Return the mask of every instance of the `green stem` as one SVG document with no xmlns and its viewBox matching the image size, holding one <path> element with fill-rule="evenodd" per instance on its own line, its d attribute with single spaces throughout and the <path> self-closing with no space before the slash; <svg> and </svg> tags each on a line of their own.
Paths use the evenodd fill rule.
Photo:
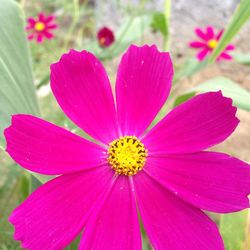
<svg viewBox="0 0 250 250">
<path fill-rule="evenodd" d="M 38 188 L 41 184 L 41 182 L 34 176 L 30 173 L 30 175 L 29 182 L 30 180 L 29 187 L 29 193 L 31 193 Z"/>
<path fill-rule="evenodd" d="M 72 34 L 78 22 L 80 14 L 79 7 L 79 0 L 73 0 L 74 10 L 73 20 L 70 26 L 67 34 L 65 39 L 64 46 L 63 44 L 61 52 L 60 54 L 63 54 L 67 49 L 69 45 Z M 85 5 L 87 2 L 86 0 L 86 2 Z"/>
<path fill-rule="evenodd" d="M 39 89 L 46 84 L 48 83 L 46 82 L 48 82 L 50 78 L 50 74 L 45 75 L 44 77 L 39 83 L 36 88 Z"/>
<path fill-rule="evenodd" d="M 170 24 L 171 8 L 171 0 L 165 0 L 165 11 L 164 15 L 165 13 L 166 26 L 167 30 L 166 31 L 167 35 L 165 36 L 164 37 L 163 46 L 163 50 L 165 51 L 169 51 L 170 45 L 170 28 L 169 30 Z"/>
</svg>

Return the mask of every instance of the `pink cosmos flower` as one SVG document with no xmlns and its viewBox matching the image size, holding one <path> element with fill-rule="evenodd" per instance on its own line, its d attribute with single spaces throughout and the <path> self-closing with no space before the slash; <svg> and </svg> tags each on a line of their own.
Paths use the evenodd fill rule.
<svg viewBox="0 0 250 250">
<path fill-rule="evenodd" d="M 100 29 L 97 34 L 97 39 L 100 46 L 104 48 L 107 47 L 111 46 L 114 42 L 115 41 L 115 37 L 113 31 L 111 30 L 107 27 L 104 27 Z"/>
<path fill-rule="evenodd" d="M 12 116 L 12 125 L 6 129 L 7 151 L 14 160 L 26 169 L 42 174 L 59 176 L 38 188 L 11 214 L 10 221 L 15 227 L 14 239 L 22 241 L 22 247 L 33 250 L 48 249 L 63 249 L 80 234 L 82 234 L 79 249 L 114 249 L 137 250 L 142 248 L 138 212 L 154 249 L 163 249 L 180 250 L 187 249 L 198 250 L 205 249 L 221 250 L 225 248 L 215 223 L 201 210 L 223 213 L 235 212 L 249 207 L 248 195 L 250 191 L 250 170 L 248 164 L 224 153 L 204 151 L 208 148 L 225 140 L 235 129 L 239 121 L 235 116 L 236 108 L 232 106 L 232 100 L 222 96 L 221 92 L 211 92 L 198 95 L 175 108 L 150 130 L 147 129 L 165 102 L 170 92 L 173 69 L 170 57 L 167 52 L 159 52 L 156 47 L 146 45 L 142 47 L 131 46 L 121 59 L 116 80 L 116 102 L 114 99 L 108 77 L 103 66 L 94 55 L 85 51 L 79 52 L 72 50 L 51 67 L 51 88 L 61 108 L 70 119 L 99 143 L 91 142 L 65 129 L 30 115 L 21 114 Z"/>
<path fill-rule="evenodd" d="M 212 53 L 223 33 L 223 29 L 217 33 L 216 33 L 214 28 L 210 26 L 209 26 L 203 31 L 199 28 L 195 29 L 195 31 L 199 39 L 198 41 L 193 41 L 189 43 L 190 47 L 194 48 L 199 50 L 198 54 L 196 55 L 197 59 L 201 61 L 205 59 L 205 57 Z M 234 45 L 230 44 L 229 44 L 216 60 L 218 61 L 223 59 L 226 60 L 231 60 L 232 56 L 227 52 L 229 52 L 235 49 Z"/>
<path fill-rule="evenodd" d="M 27 19 L 27 23 L 26 29 L 30 34 L 28 35 L 28 39 L 30 40 L 34 39 L 39 43 L 43 42 L 44 38 L 51 39 L 55 36 L 53 34 L 51 31 L 57 28 L 57 26 L 54 21 L 56 16 L 50 15 L 46 17 L 44 13 L 39 13 L 37 18 L 35 18 L 31 17 Z"/>
</svg>

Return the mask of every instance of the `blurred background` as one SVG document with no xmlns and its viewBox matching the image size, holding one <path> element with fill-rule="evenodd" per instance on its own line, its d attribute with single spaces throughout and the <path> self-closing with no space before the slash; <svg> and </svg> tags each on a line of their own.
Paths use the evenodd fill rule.
<svg viewBox="0 0 250 250">
<path fill-rule="evenodd" d="M 107 70 L 113 85 L 115 81 L 117 67 L 122 53 L 131 43 L 142 44 L 156 44 L 160 50 L 169 50 L 175 66 L 176 75 L 180 76 L 176 81 L 174 88 L 173 98 L 167 103 L 158 119 L 164 116 L 174 105 L 177 98 L 196 86 L 213 78 L 222 77 L 230 79 L 248 93 L 243 97 L 248 101 L 247 108 L 238 109 L 237 115 L 241 122 L 235 132 L 227 141 L 216 147 L 217 151 L 222 151 L 235 156 L 250 163 L 250 117 L 249 112 L 250 94 L 250 59 L 243 60 L 242 55 L 250 55 L 250 23 L 246 22 L 230 42 L 235 45 L 239 57 L 229 61 L 222 61 L 208 64 L 200 69 L 199 62 L 195 58 L 196 51 L 189 47 L 189 42 L 197 39 L 194 29 L 198 27 L 203 29 L 210 25 L 219 30 L 226 28 L 232 17 L 240 0 L 176 0 L 171 2 L 163 0 L 113 0 L 109 1 L 99 0 L 57 0 L 53 1 L 47 0 L 18 0 L 25 17 L 24 22 L 19 21 L 26 39 L 25 26 L 27 17 L 36 17 L 38 13 L 43 12 L 48 15 L 55 15 L 58 28 L 53 31 L 55 38 L 39 43 L 33 40 L 28 42 L 29 57 L 32 63 L 33 73 L 33 80 L 40 110 L 40 115 L 45 119 L 58 125 L 67 127 L 77 133 L 81 133 L 65 116 L 60 109 L 51 92 L 49 84 L 49 65 L 59 60 L 60 56 L 71 48 L 81 50 L 85 49 L 93 52 L 101 59 Z M 5 152 L 4 145 L 0 151 L 0 250 L 8 250 L 21 249 L 18 242 L 13 241 L 13 228 L 8 222 L 8 217 L 13 209 L 24 200 L 37 184 L 35 180 L 11 160 Z M 250 218 L 247 211 L 231 215 L 212 215 L 219 227 L 225 241 L 226 249 L 237 250 L 250 250 Z M 104 25 L 112 30 L 115 36 L 115 43 L 109 48 L 101 48 L 98 44 L 97 33 Z M 156 15 L 160 15 L 167 16 L 167 36 L 161 28 L 166 26 L 160 22 L 154 25 Z M 188 66 L 189 62 L 193 63 L 195 70 L 183 73 Z M 75 244 L 66 249 L 77 249 Z M 144 249 L 151 248 L 145 243 Z M 15 46 L 18 50 L 18 42 Z M 4 0 L 0 0 L 1 5 Z"/>
</svg>

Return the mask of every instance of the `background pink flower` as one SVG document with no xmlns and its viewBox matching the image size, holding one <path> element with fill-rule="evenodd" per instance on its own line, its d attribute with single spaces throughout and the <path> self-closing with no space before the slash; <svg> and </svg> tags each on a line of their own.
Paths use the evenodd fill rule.
<svg viewBox="0 0 250 250">
<path fill-rule="evenodd" d="M 28 39 L 30 40 L 34 39 L 39 43 L 43 42 L 44 38 L 48 39 L 52 39 L 54 36 L 52 32 L 53 30 L 57 28 L 57 26 L 54 21 L 55 21 L 55 16 L 51 15 L 50 15 L 46 17 L 44 13 L 39 13 L 37 18 L 35 18 L 31 17 L 27 19 L 27 23 L 26 29 L 30 34 L 28 35 Z"/>
<path fill-rule="evenodd" d="M 188 45 L 193 48 L 199 50 L 199 51 L 196 56 L 198 60 L 202 61 L 203 60 L 210 54 L 211 54 L 217 45 L 217 44 L 223 33 L 223 29 L 217 33 L 216 33 L 215 29 L 211 26 L 208 26 L 204 31 L 199 28 L 195 29 L 195 33 L 196 33 L 199 39 L 198 41 L 193 41 Z M 230 60 L 232 59 L 232 56 L 227 52 L 231 51 L 235 49 L 234 45 L 230 44 L 229 44 L 216 60 L 223 60 L 221 59 Z"/>
<path fill-rule="evenodd" d="M 22 247 L 34 250 L 47 249 L 63 249 L 83 231 L 79 249 L 114 249 L 137 250 L 142 248 L 138 211 L 153 248 L 177 250 L 189 249 L 196 250 L 206 249 L 223 250 L 224 246 L 216 225 L 202 210 L 222 213 L 235 212 L 249 207 L 248 195 L 250 191 L 250 170 L 248 164 L 226 154 L 204 150 L 225 140 L 235 129 L 239 121 L 235 116 L 236 108 L 232 106 L 232 100 L 222 96 L 221 92 L 211 92 L 198 95 L 175 108 L 150 130 L 147 130 L 167 99 L 170 92 L 173 73 L 172 63 L 168 52 L 160 53 L 155 46 L 145 46 L 141 47 L 131 46 L 123 56 L 118 69 L 116 84 L 116 106 L 108 77 L 102 65 L 94 55 L 85 51 L 79 52 L 72 50 L 61 57 L 60 61 L 51 66 L 51 88 L 61 108 L 70 119 L 99 143 L 93 143 L 65 129 L 30 115 L 13 115 L 12 124 L 5 132 L 7 143 L 7 151 L 15 161 L 28 170 L 43 174 L 59 176 L 43 185 L 30 195 L 28 199 L 15 209 L 10 218 L 15 228 L 15 239 L 22 241 Z M 140 161 L 138 166 L 134 161 L 134 157 Z"/>
<path fill-rule="evenodd" d="M 114 42 L 115 41 L 115 37 L 113 31 L 107 27 L 103 27 L 100 29 L 99 30 L 97 34 L 97 38 L 98 42 L 101 47 L 107 47 L 111 46 Z"/>
</svg>

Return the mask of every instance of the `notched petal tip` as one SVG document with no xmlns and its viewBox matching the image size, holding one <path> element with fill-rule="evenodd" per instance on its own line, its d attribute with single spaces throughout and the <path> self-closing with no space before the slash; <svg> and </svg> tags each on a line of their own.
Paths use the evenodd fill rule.
<svg viewBox="0 0 250 250">
<path fill-rule="evenodd" d="M 5 151 L 9 153 L 9 141 L 11 140 L 12 132 L 14 128 L 16 121 L 21 114 L 14 114 L 16 115 L 11 115 L 11 121 L 10 125 L 6 128 L 5 127 L 3 134 L 4 132 L 4 136 L 6 141 L 6 146 Z"/>
<path fill-rule="evenodd" d="M 85 50 L 79 51 L 74 49 L 70 49 L 69 51 L 63 54 L 57 62 L 53 63 L 50 65 L 50 69 L 51 71 L 55 69 L 56 69 L 56 67 L 65 62 L 68 62 L 69 60 L 73 63 L 75 62 L 72 59 L 72 57 L 90 56 L 94 57 L 95 59 L 95 57 L 92 53 Z"/>
<path fill-rule="evenodd" d="M 167 51 L 160 51 L 156 45 L 154 44 L 150 44 L 152 45 L 145 44 L 141 46 L 138 46 L 134 44 L 133 44 L 129 46 L 126 53 L 123 54 L 125 55 L 131 50 L 147 50 L 152 53 L 154 51 L 159 54 L 166 55 L 168 55 L 170 58 L 170 53 Z"/>
<path fill-rule="evenodd" d="M 223 102 L 225 106 L 225 110 L 229 110 L 227 111 L 230 112 L 233 117 L 234 115 L 234 120 L 235 128 L 232 130 L 234 131 L 237 126 L 238 125 L 240 121 L 236 115 L 237 111 L 237 107 L 233 105 L 233 101 L 232 98 L 228 97 L 224 95 L 223 94 L 222 90 L 217 90 L 219 91 L 209 92 L 211 95 L 214 95 L 214 98 L 219 98 Z M 204 95 L 208 93 L 203 93 Z"/>
</svg>

